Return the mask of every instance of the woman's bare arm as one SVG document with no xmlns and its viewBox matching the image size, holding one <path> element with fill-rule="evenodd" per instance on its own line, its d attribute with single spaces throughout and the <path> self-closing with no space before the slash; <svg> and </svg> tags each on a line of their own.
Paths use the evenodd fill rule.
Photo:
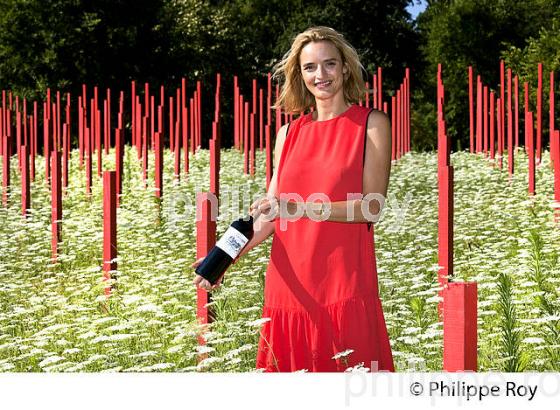
<svg viewBox="0 0 560 410">
<path fill-rule="evenodd" d="M 254 235 L 241 252 L 239 256 L 240 257 L 245 254 L 268 238 L 275 230 L 275 224 L 274 220 L 269 220 L 262 216 L 257 218 L 254 224 Z M 274 152 L 274 171 L 268 189 L 267 196 L 271 196 L 278 197 L 277 188 L 278 180 L 277 182 L 278 166 L 285 140 L 287 135 L 288 123 L 280 128 L 276 140 Z"/>
</svg>

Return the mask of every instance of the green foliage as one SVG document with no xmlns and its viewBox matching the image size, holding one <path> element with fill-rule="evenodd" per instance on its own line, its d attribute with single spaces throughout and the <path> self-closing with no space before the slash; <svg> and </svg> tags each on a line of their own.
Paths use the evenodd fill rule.
<svg viewBox="0 0 560 410">
<path fill-rule="evenodd" d="M 560 69 L 560 12 L 558 16 L 554 17 L 549 25 L 543 26 L 539 31 L 537 35 L 528 39 L 523 47 L 519 47 L 511 46 L 502 52 L 502 56 L 506 62 L 520 77 L 520 83 L 529 82 L 530 98 L 530 110 L 536 110 L 536 98 L 538 82 L 538 73 L 537 68 L 539 63 L 543 63 L 543 105 L 545 112 L 548 112 L 550 81 L 550 71 L 558 73 Z M 543 121 L 544 125 L 545 135 L 548 135 L 548 121 Z M 558 104 L 556 104 L 556 118 L 560 113 Z M 556 90 L 558 87 L 558 78 L 556 75 Z"/>
<path fill-rule="evenodd" d="M 417 97 L 418 104 L 431 104 L 431 111 L 435 111 L 435 88 L 437 68 L 438 63 L 443 64 L 443 79 L 446 90 L 446 102 L 445 111 L 449 133 L 453 141 L 460 140 L 463 147 L 468 146 L 468 80 L 467 67 L 472 64 L 475 73 L 481 75 L 483 82 L 497 90 L 499 85 L 499 60 L 503 51 L 515 47 L 521 47 L 526 39 L 537 34 L 541 26 L 550 24 L 554 10 L 558 8 L 558 0 L 533 0 L 521 2 L 512 0 L 491 1 L 487 0 L 457 0 L 455 1 L 433 1 L 418 19 L 418 28 L 422 43 L 421 47 L 426 63 L 420 86 L 424 92 Z M 417 145 L 423 148 L 435 145 L 435 133 L 415 135 Z M 421 126 L 418 131 L 426 131 L 426 126 Z"/>
</svg>

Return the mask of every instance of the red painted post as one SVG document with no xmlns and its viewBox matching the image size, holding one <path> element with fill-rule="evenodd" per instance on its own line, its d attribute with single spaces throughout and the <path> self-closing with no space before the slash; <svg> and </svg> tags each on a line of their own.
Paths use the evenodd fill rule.
<svg viewBox="0 0 560 410">
<path fill-rule="evenodd" d="M 234 95 L 233 99 L 234 105 L 234 147 L 239 150 L 239 98 L 238 81 L 238 77 L 234 75 Z"/>
<path fill-rule="evenodd" d="M 553 138 L 555 141 L 554 145 L 555 149 L 555 153 L 554 155 L 556 159 L 554 163 L 554 185 L 555 217 L 555 221 L 557 224 L 560 220 L 560 130 L 555 130 L 553 134 Z"/>
<path fill-rule="evenodd" d="M 191 147 L 194 153 L 194 140 L 192 131 L 193 129 L 193 120 L 192 111 L 190 112 L 191 118 L 190 124 L 188 123 L 189 113 L 188 108 L 184 107 L 183 110 L 183 142 L 184 164 L 184 174 L 187 175 L 189 171 L 189 148 L 188 141 L 187 126 L 190 125 L 190 132 Z"/>
<path fill-rule="evenodd" d="M 6 133 L 3 138 L 4 141 L 3 146 L 3 157 L 4 155 L 3 164 L 3 206 L 6 207 L 8 206 L 9 193 L 10 185 L 10 170 L 11 148 L 12 143 L 10 135 Z M 1 134 L 0 138 L 2 138 Z"/>
<path fill-rule="evenodd" d="M 493 161 L 495 158 L 495 117 L 496 119 L 495 112 L 495 95 L 492 90 L 490 93 L 490 109 L 489 107 L 490 113 L 489 127 L 490 150 L 490 157 Z"/>
<path fill-rule="evenodd" d="M 120 197 L 122 194 L 122 181 L 123 171 L 124 137 L 124 132 L 122 128 L 115 128 L 115 153 L 116 175 L 116 197 L 117 207 L 121 206 L 120 205 Z"/>
<path fill-rule="evenodd" d="M 149 167 L 148 160 L 148 151 L 149 153 L 148 144 L 148 135 L 147 122 L 148 118 L 145 116 L 143 117 L 142 126 L 142 173 L 144 188 L 148 187 L 148 165 Z"/>
<path fill-rule="evenodd" d="M 499 97 L 497 100 L 497 130 L 498 160 L 498 165 L 501 170 L 503 166 L 503 141 L 500 135 L 500 131 L 502 127 L 502 122 L 501 124 L 502 118 L 501 112 L 502 108 L 501 100 Z"/>
<path fill-rule="evenodd" d="M 62 185 L 63 189 L 66 189 L 68 185 L 68 175 L 69 153 L 69 143 L 68 128 L 66 122 L 63 126 L 62 138 L 63 148 L 62 171 Z"/>
<path fill-rule="evenodd" d="M 244 102 L 244 139 L 243 137 L 244 143 L 243 142 L 244 149 L 244 173 L 249 175 L 249 115 L 249 102 Z"/>
<path fill-rule="evenodd" d="M 101 139 L 100 114 L 100 110 L 96 109 L 95 112 L 96 124 L 95 128 L 96 132 L 95 131 L 95 136 L 97 155 L 97 169 L 98 177 L 102 177 L 102 152 Z"/>
<path fill-rule="evenodd" d="M 382 87 L 382 68 L 380 67 L 379 66 L 377 70 L 378 90 L 378 97 L 377 101 L 379 109 L 381 110 L 383 107 Z"/>
<path fill-rule="evenodd" d="M 56 261 L 59 249 L 58 246 L 61 239 L 61 227 L 60 223 L 62 220 L 62 200 L 61 177 L 61 156 L 59 151 L 51 151 L 51 167 L 52 171 L 51 186 L 51 195 L 52 211 L 51 216 L 52 238 L 51 243 L 52 259 Z"/>
<path fill-rule="evenodd" d="M 20 146 L 20 157 L 22 161 L 21 174 L 21 195 L 22 215 L 26 218 L 28 214 L 28 211 L 31 207 L 30 203 L 31 197 L 30 192 L 29 169 L 29 148 L 25 145 Z"/>
<path fill-rule="evenodd" d="M 195 152 L 197 139 L 196 138 L 196 108 L 194 102 L 194 98 L 189 99 L 190 103 L 189 108 L 190 121 L 189 126 L 190 124 L 190 145 L 191 151 L 194 155 Z"/>
<path fill-rule="evenodd" d="M 555 151 L 554 142 L 555 122 L 554 103 L 555 98 L 554 97 L 554 73 L 552 70 L 550 73 L 549 96 L 549 131 L 550 145 L 551 155 L 552 161 L 556 161 L 558 157 L 554 155 Z"/>
<path fill-rule="evenodd" d="M 155 189 L 155 193 L 156 197 L 161 199 L 163 192 L 163 138 L 161 132 L 156 132 L 154 137 L 155 141 Z"/>
<path fill-rule="evenodd" d="M 113 272 L 117 269 L 117 264 L 116 260 L 117 254 L 117 239 L 116 196 L 116 171 L 104 171 L 103 176 L 103 273 L 103 282 L 110 280 Z M 111 294 L 111 286 L 105 286 L 104 291 L 108 298 Z"/>
<path fill-rule="evenodd" d="M 273 172 L 272 155 L 272 151 L 270 129 L 270 124 L 265 125 L 265 138 L 266 146 L 265 144 L 266 154 L 266 190 L 268 191 Z"/>
<path fill-rule="evenodd" d="M 150 130 L 149 128 L 148 134 L 150 142 L 151 149 L 154 150 L 155 148 L 155 104 L 154 95 L 150 96 Z"/>
<path fill-rule="evenodd" d="M 181 166 L 181 155 L 180 132 L 180 125 L 178 119 L 175 124 L 175 128 L 174 163 L 174 176 L 175 180 L 180 180 Z M 188 157 L 188 151 L 189 150 L 185 149 L 186 154 Z"/>
<path fill-rule="evenodd" d="M 271 112 L 272 100 L 272 79 L 270 71 L 267 75 L 267 125 L 272 126 L 272 116 Z"/>
<path fill-rule="evenodd" d="M 401 140 L 401 94 L 400 90 L 397 90 L 396 95 L 396 151 L 396 156 L 397 160 L 401 158 L 402 154 L 401 149 L 402 151 Z"/>
<path fill-rule="evenodd" d="M 85 144 L 86 164 L 86 195 L 89 197 L 91 194 L 92 172 L 92 156 L 93 154 L 90 134 L 90 130 L 86 127 L 84 131 Z"/>
<path fill-rule="evenodd" d="M 255 138 L 255 113 L 251 113 L 250 116 L 250 175 L 253 176 L 255 175 L 255 161 L 256 157 L 255 153 L 256 149 Z"/>
<path fill-rule="evenodd" d="M 197 147 L 201 147 L 202 141 L 201 143 L 202 138 L 201 113 L 201 81 L 197 81 L 197 101 L 196 110 L 197 118 L 196 116 L 197 122 L 197 139 L 198 143 Z"/>
<path fill-rule="evenodd" d="M 216 243 L 216 223 L 218 207 L 217 200 L 211 193 L 205 192 L 199 192 L 196 198 L 197 209 L 196 220 L 196 243 L 197 259 L 206 256 Z M 211 297 L 210 293 L 203 289 L 197 288 L 197 318 L 201 326 L 212 322 L 214 318 L 213 312 L 206 305 L 211 302 Z M 198 341 L 201 346 L 207 344 L 205 340 L 200 334 Z"/>
<path fill-rule="evenodd" d="M 517 74 L 514 78 L 514 83 L 515 105 L 515 112 L 514 110 L 515 116 L 515 125 L 514 129 L 515 141 L 515 147 L 516 149 L 519 145 L 519 85 L 518 77 Z"/>
<path fill-rule="evenodd" d="M 109 151 L 109 141 L 108 120 L 108 107 L 107 100 L 103 100 L 103 139 L 105 154 L 108 155 Z"/>
<path fill-rule="evenodd" d="M 32 181 L 35 181 L 35 157 L 37 156 L 38 134 L 38 104 L 35 100 L 33 104 L 34 109 L 33 120 L 33 132 L 32 143 L 30 171 Z"/>
<path fill-rule="evenodd" d="M 537 101 L 536 136 L 536 164 L 539 165 L 541 161 L 542 137 L 542 94 L 543 64 L 539 62 L 538 67 L 538 78 Z"/>
<path fill-rule="evenodd" d="M 44 103 L 43 106 L 43 151 L 45 162 L 45 180 L 47 184 L 49 184 L 50 176 L 50 151 L 51 153 L 50 142 L 49 127 L 50 119 L 48 115 L 49 110 L 48 103 Z"/>
<path fill-rule="evenodd" d="M 174 147 L 175 145 L 175 132 L 174 111 L 173 98 L 171 95 L 169 98 L 169 147 L 171 152 L 175 151 Z"/>
<path fill-rule="evenodd" d="M 263 114 L 264 116 L 263 107 L 263 90 L 261 87 L 259 90 L 259 150 L 263 151 L 264 145 L 264 130 L 263 125 L 264 127 Z"/>
<path fill-rule="evenodd" d="M 108 87 L 106 92 L 107 106 L 107 126 L 106 124 L 107 132 L 107 145 L 106 152 L 107 156 L 109 154 L 109 150 L 111 146 L 111 93 L 109 88 Z"/>
<path fill-rule="evenodd" d="M 489 111 L 488 104 L 488 87 L 483 85 L 483 149 L 484 157 L 488 157 L 488 109 Z"/>
<path fill-rule="evenodd" d="M 482 119 L 483 102 L 482 89 L 482 84 L 480 74 L 477 77 L 477 108 L 476 131 L 476 153 L 480 153 L 482 149 L 482 126 L 483 128 Z"/>
<path fill-rule="evenodd" d="M 535 159 L 534 136 L 534 125 L 533 114 L 530 110 L 526 115 L 526 143 L 528 152 L 529 162 L 528 170 L 529 172 L 529 195 L 534 197 L 535 193 Z"/>
<path fill-rule="evenodd" d="M 244 146 L 244 98 L 242 94 L 239 94 L 238 109 L 239 110 L 238 115 L 238 147 L 237 145 L 238 150 L 242 151 Z"/>
<path fill-rule="evenodd" d="M 392 96 L 391 99 L 391 129 L 392 151 L 392 161 L 396 161 L 397 159 L 397 153 L 396 130 L 396 96 Z"/>
<path fill-rule="evenodd" d="M 219 140 L 217 137 L 217 123 L 213 122 L 212 125 L 212 132 L 213 136 L 209 142 L 210 154 L 210 192 L 217 198 L 219 198 L 219 182 L 220 160 L 220 145 Z"/>
<path fill-rule="evenodd" d="M 443 323 L 443 370 L 449 372 L 477 371 L 477 282 L 454 282 L 447 285 L 443 293 L 444 302 L 443 313 L 444 320 Z"/>
<path fill-rule="evenodd" d="M 502 60 L 500 60 L 500 127 L 498 131 L 498 137 L 500 140 L 502 149 L 504 149 L 505 123 L 505 62 Z M 500 168 L 501 170 L 501 163 Z"/>
</svg>

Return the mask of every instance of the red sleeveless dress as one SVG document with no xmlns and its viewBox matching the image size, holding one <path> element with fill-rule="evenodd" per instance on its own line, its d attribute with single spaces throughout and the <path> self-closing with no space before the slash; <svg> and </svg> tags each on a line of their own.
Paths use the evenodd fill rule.
<svg viewBox="0 0 560 410">
<path fill-rule="evenodd" d="M 267 372 L 288 372 L 302 370 L 313 372 L 340 372 L 359 364 L 373 371 L 383 370 L 394 371 L 392 355 L 378 289 L 373 233 L 369 224 L 310 220 L 305 217 L 295 221 L 282 220 L 286 230 L 281 230 L 280 220 L 276 219 L 270 259 L 266 273 L 262 318 L 270 319 L 262 324 L 257 354 L 256 367 Z M 347 201 L 349 193 L 362 194 L 362 178 L 367 118 L 371 110 L 353 104 L 346 112 L 332 119 L 324 121 L 313 121 L 311 114 L 304 115 L 290 124 L 278 167 L 278 193 L 298 193 L 305 201 L 312 193 L 324 193 L 333 201 Z"/>
</svg>

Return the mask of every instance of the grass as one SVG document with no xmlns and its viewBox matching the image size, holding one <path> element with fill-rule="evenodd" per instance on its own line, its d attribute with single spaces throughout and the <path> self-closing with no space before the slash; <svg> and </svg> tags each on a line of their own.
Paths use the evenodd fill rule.
<svg viewBox="0 0 560 410">
<path fill-rule="evenodd" d="M 209 190 L 208 150 L 200 150 L 190 158 L 190 174 L 173 184 L 173 154 L 165 152 L 164 199 L 160 202 L 153 197 L 153 168 L 148 189 L 144 189 L 135 150 L 127 147 L 125 157 L 124 194 L 118 214 L 118 262 L 114 293 L 108 301 L 103 295 L 102 271 L 102 180 L 95 177 L 91 198 L 85 196 L 85 175 L 78 165 L 77 152 L 72 153 L 69 188 L 64 193 L 61 254 L 54 265 L 50 253 L 50 191 L 44 180 L 44 159 L 37 159 L 37 179 L 32 185 L 32 212 L 28 219 L 21 218 L 17 161 L 12 157 L 12 189 L 8 208 L 0 208 L 0 372 L 124 372 L 255 371 L 255 359 L 263 299 L 264 274 L 270 253 L 271 238 L 250 252 L 227 272 L 224 285 L 215 292 L 211 303 L 218 320 L 208 327 L 206 346 L 198 346 L 197 337 L 202 331 L 196 320 L 196 291 L 191 282 L 193 273 L 189 267 L 196 255 L 195 192 Z M 553 224 L 551 207 L 553 176 L 547 153 L 537 171 L 537 196 L 528 199 L 526 173 L 518 173 L 509 181 L 505 164 L 502 172 L 483 157 L 460 152 L 451 155 L 455 171 L 455 275 L 451 280 L 478 281 L 478 362 L 480 371 L 558 371 L 560 339 L 558 286 L 560 279 L 559 251 L 560 229 Z M 437 158 L 435 153 L 410 153 L 393 166 L 387 205 L 382 221 L 375 226 L 375 234 L 379 287 L 397 370 L 442 370 L 442 325 L 437 318 L 438 289 L 437 226 Z M 253 178 L 243 174 L 241 154 L 233 150 L 222 151 L 220 215 L 218 221 L 218 236 L 225 231 L 231 220 L 246 211 L 255 194 L 264 193 L 264 152 L 257 152 L 257 175 Z M 520 151 L 515 163 L 517 171 L 527 170 L 527 157 Z M 114 169 L 112 155 L 104 158 L 103 168 Z M 201 363 L 196 360 L 201 352 L 208 356 Z"/>
</svg>

